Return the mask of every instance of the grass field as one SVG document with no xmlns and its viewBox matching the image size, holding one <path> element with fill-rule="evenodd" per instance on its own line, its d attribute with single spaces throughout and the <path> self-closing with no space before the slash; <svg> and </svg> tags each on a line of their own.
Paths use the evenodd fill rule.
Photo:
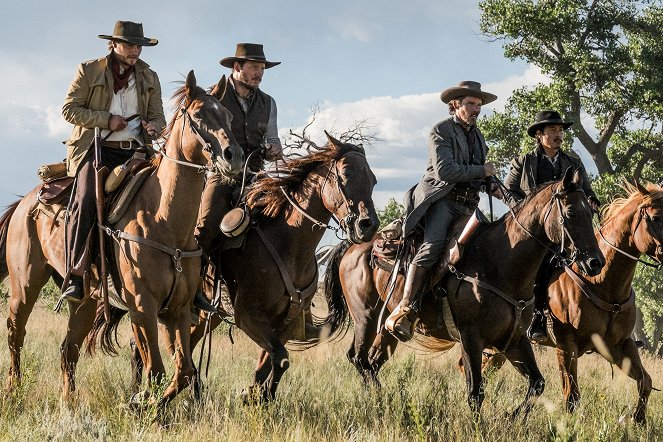
<svg viewBox="0 0 663 442">
<path fill-rule="evenodd" d="M 425 353 L 414 348 L 402 347 L 381 372 L 383 388 L 379 391 L 362 387 L 358 374 L 345 358 L 350 337 L 303 352 L 291 352 L 291 367 L 281 382 L 276 403 L 260 406 L 243 406 L 237 395 L 252 379 L 257 347 L 239 331 L 234 330 L 235 345 L 230 344 L 226 329 L 214 335 L 212 361 L 201 403 L 194 403 L 189 389 L 182 393 L 168 409 L 163 420 L 155 424 L 153 409 L 137 417 L 124 406 L 130 396 L 128 324 L 123 325 L 122 348 L 118 357 L 109 357 L 100 353 L 92 357 L 82 357 L 79 366 L 76 399 L 70 403 L 60 401 L 60 374 L 59 347 L 66 329 L 66 317 L 51 312 L 48 304 L 40 303 L 32 315 L 23 352 L 23 384 L 15 392 L 0 394 L 0 440 L 97 440 L 194 441 L 217 440 L 248 441 L 260 440 L 289 441 L 378 441 L 423 440 L 526 441 L 541 440 L 568 441 L 663 440 L 663 395 L 657 391 L 651 395 L 647 426 L 636 426 L 629 418 L 636 400 L 636 384 L 616 369 L 613 373 L 609 364 L 595 354 L 582 357 L 579 364 L 582 404 L 574 416 L 564 412 L 554 352 L 548 349 L 536 353 L 547 383 L 546 392 L 527 420 L 510 421 L 506 416 L 523 398 L 527 383 L 510 366 L 490 376 L 480 422 L 473 421 L 467 405 L 464 379 L 455 368 L 458 348 L 443 355 Z M 663 361 L 645 356 L 645 365 L 654 379 L 654 387 L 663 387 Z M 0 368 L 4 377 L 8 367 L 8 351 L 4 343 L 0 347 Z M 5 317 L 7 309 L 4 301 L 0 306 Z"/>
</svg>

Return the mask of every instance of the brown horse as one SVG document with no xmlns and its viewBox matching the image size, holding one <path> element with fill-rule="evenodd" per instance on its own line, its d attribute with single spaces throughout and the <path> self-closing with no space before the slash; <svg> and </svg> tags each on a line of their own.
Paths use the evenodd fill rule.
<svg viewBox="0 0 663 442">
<path fill-rule="evenodd" d="M 332 216 L 338 220 L 341 228 L 352 242 L 359 243 L 371 240 L 377 229 L 379 222 L 372 200 L 372 192 L 376 179 L 367 162 L 363 148 L 328 137 L 329 141 L 327 147 L 309 155 L 285 161 L 276 175 L 266 175 L 256 181 L 248 191 L 247 200 L 252 210 L 259 212 L 246 236 L 243 246 L 218 253 L 217 265 L 228 288 L 234 311 L 235 322 L 261 349 L 253 384 L 244 394 L 245 400 L 269 401 L 274 399 L 279 381 L 290 364 L 287 351 L 284 344 L 292 338 L 303 312 L 308 306 L 317 287 L 318 277 L 315 250 Z M 330 332 L 334 333 L 343 323 L 337 312 L 331 310 L 325 322 Z M 193 328 L 191 349 L 203 337 L 206 316 L 201 323 Z M 209 325 L 213 329 L 221 323 L 222 315 L 213 315 Z M 140 366 L 134 374 L 140 381 Z M 134 353 L 134 362 L 139 362 Z"/>
<path fill-rule="evenodd" d="M 633 416 L 637 423 L 645 423 L 647 402 L 652 389 L 651 378 L 644 368 L 631 334 L 635 325 L 635 300 L 631 285 L 640 254 L 648 255 L 660 264 L 663 260 L 663 188 L 650 184 L 645 188 L 636 182 L 636 186 L 625 185 L 628 197 L 618 199 L 604 209 L 604 221 L 595 234 L 607 262 L 598 276 L 581 278 L 574 269 L 559 270 L 553 275 L 548 289 L 550 314 L 549 333 L 551 339 L 547 345 L 556 347 L 559 368 L 562 380 L 562 388 L 567 410 L 574 411 L 578 405 L 580 397 L 577 379 L 577 359 L 585 353 L 596 351 L 611 363 L 616 365 L 637 382 L 639 397 Z M 499 354 L 490 358 L 487 364 L 492 367 L 499 367 L 504 361 Z"/>
<path fill-rule="evenodd" d="M 175 372 L 161 399 L 164 404 L 187 386 L 194 373 L 189 349 L 190 317 L 189 310 L 200 273 L 200 254 L 193 234 L 204 184 L 204 172 L 235 174 L 240 171 L 244 153 L 233 138 L 230 128 L 230 114 L 219 102 L 219 87 L 210 95 L 196 85 L 196 77 L 191 70 L 184 85 L 176 92 L 177 110 L 167 129 L 167 141 L 162 154 L 153 161 L 153 171 L 136 194 L 121 219 L 106 230 L 112 234 L 115 272 L 122 299 L 130 313 L 134 338 L 149 374 L 150 382 L 161 382 L 166 375 L 158 344 L 157 317 L 165 329 L 168 347 L 176 349 Z M 63 243 L 64 225 L 60 216 L 51 214 L 39 206 L 34 189 L 4 215 L 0 227 L 1 248 L 6 251 L 6 268 L 0 269 L 0 277 L 9 274 L 11 289 L 8 325 L 8 341 L 11 360 L 7 385 L 11 387 L 21 380 L 20 353 L 24 343 L 26 323 L 42 287 L 52 275 L 60 280 L 65 271 Z M 81 344 L 93 324 L 98 300 L 89 298 L 79 305 L 69 303 L 70 316 L 67 336 L 62 345 L 63 395 L 67 396 L 75 389 L 74 374 Z M 105 343 L 112 352 L 112 337 L 106 336 Z"/>
<path fill-rule="evenodd" d="M 545 185 L 528 197 L 510 214 L 478 230 L 466 248 L 462 260 L 455 266 L 454 275 L 450 275 L 424 296 L 418 332 L 427 336 L 432 349 L 450 348 L 456 340 L 461 343 L 470 408 L 478 413 L 485 394 L 481 371 L 482 351 L 490 346 L 499 349 L 521 374 L 529 379 L 529 387 L 524 401 L 513 414 L 529 412 L 535 398 L 544 391 L 544 380 L 537 366 L 531 346 L 524 333 L 532 313 L 532 289 L 536 273 L 550 247 L 563 243 L 564 237 L 574 247 L 578 265 L 589 274 L 598 274 L 604 259 L 592 234 L 592 211 L 582 190 L 580 175 L 569 170 L 562 181 Z M 377 378 L 379 370 L 395 350 L 398 340 L 386 333 L 378 335 L 379 315 L 387 295 L 390 273 L 378 266 L 371 267 L 372 243 L 351 246 L 341 243 L 330 260 L 326 280 L 327 298 L 336 300 L 344 299 L 337 294 L 342 292 L 355 324 L 354 339 L 347 355 L 366 383 L 379 385 Z M 400 300 L 404 276 L 400 273 L 396 280 L 396 287 L 387 307 L 392 310 Z M 440 314 L 446 301 L 451 315 L 444 317 Z M 334 309 L 344 311 L 346 305 L 334 305 Z"/>
</svg>

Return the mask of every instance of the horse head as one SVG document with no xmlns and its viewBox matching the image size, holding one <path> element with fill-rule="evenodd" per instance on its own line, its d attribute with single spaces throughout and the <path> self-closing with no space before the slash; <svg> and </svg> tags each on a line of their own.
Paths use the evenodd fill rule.
<svg viewBox="0 0 663 442">
<path fill-rule="evenodd" d="M 180 129 L 182 138 L 180 144 L 181 153 L 189 162 L 197 164 L 207 164 L 207 169 L 217 174 L 223 174 L 230 177 L 235 175 L 241 171 L 244 159 L 243 150 L 236 141 L 231 130 L 231 124 L 232 114 L 219 102 L 218 95 L 221 83 L 225 84 L 225 76 L 215 87 L 211 94 L 207 94 L 203 89 L 197 86 L 193 69 L 187 76 L 184 87 L 181 93 L 183 99 L 178 120 L 182 120 Z M 185 130 L 188 125 L 189 131 Z"/>
<path fill-rule="evenodd" d="M 574 261 L 582 272 L 590 276 L 598 275 L 605 262 L 605 258 L 600 250 L 592 226 L 593 212 L 586 195 L 582 189 L 582 176 L 579 170 L 568 168 L 562 181 L 552 186 L 552 194 L 550 202 L 544 216 L 544 226 L 547 236 L 553 243 L 560 244 L 563 249 L 569 248 Z"/>
<path fill-rule="evenodd" d="M 641 184 L 636 177 L 635 184 L 637 189 L 642 199 L 637 210 L 638 214 L 634 217 L 634 226 L 631 230 L 633 233 L 633 240 L 635 245 L 640 252 L 648 255 L 660 263 L 663 262 L 663 188 L 652 184 L 646 187 Z"/>
<path fill-rule="evenodd" d="M 370 241 L 379 227 L 379 220 L 372 199 L 372 192 L 377 180 L 369 166 L 363 148 L 349 143 L 343 143 L 325 132 L 331 145 L 340 153 L 330 169 L 330 175 L 335 176 L 336 186 L 329 186 L 330 192 L 325 192 L 323 196 L 324 203 L 328 210 L 336 216 L 342 228 L 353 243 L 361 243 Z"/>
</svg>

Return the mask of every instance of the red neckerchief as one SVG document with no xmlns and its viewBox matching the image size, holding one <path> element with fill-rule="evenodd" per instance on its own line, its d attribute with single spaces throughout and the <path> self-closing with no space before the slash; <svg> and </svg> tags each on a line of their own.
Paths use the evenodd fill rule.
<svg viewBox="0 0 663 442">
<path fill-rule="evenodd" d="M 120 90 L 128 86 L 130 76 L 134 71 L 134 66 L 125 67 L 123 72 L 120 73 L 121 64 L 117 58 L 114 51 L 112 51 L 109 57 L 109 62 L 114 81 L 113 88 L 115 94 Z"/>
</svg>

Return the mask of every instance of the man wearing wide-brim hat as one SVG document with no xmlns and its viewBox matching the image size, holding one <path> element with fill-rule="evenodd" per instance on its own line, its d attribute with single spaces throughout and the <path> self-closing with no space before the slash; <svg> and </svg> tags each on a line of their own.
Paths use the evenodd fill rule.
<svg viewBox="0 0 663 442">
<path fill-rule="evenodd" d="M 453 222 L 459 217 L 473 213 L 478 205 L 480 191 L 486 177 L 496 175 L 495 164 L 486 161 L 488 147 L 476 123 L 482 106 L 497 99 L 495 95 L 482 90 L 480 82 L 464 81 L 456 86 L 445 89 L 441 94 L 441 101 L 448 105 L 450 117 L 438 123 L 433 127 L 428 140 L 428 160 L 427 169 L 420 182 L 405 195 L 406 218 L 403 227 L 403 235 L 408 236 L 418 224 L 423 223 L 424 231 L 423 243 L 419 246 L 407 272 L 402 299 L 386 320 L 385 326 L 398 340 L 405 341 L 411 339 L 418 316 L 418 306 L 431 275 L 431 270 L 440 260 L 448 232 Z M 435 279 L 441 278 L 448 265 L 443 265 L 435 275 Z"/>
<path fill-rule="evenodd" d="M 505 187 L 510 191 L 504 198 L 511 207 L 528 195 L 536 188 L 544 183 L 561 179 L 569 167 L 581 170 L 582 178 L 582 187 L 593 209 L 598 210 L 600 203 L 592 187 L 582 162 L 579 157 L 571 155 L 561 149 L 564 138 L 564 132 L 574 124 L 570 121 L 565 121 L 557 111 L 549 110 L 537 112 L 534 123 L 528 127 L 527 134 L 536 140 L 536 148 L 512 160 L 509 173 L 505 181 Z M 527 332 L 529 340 L 542 344 L 547 338 L 544 310 L 547 305 L 547 287 L 553 268 L 544 263 L 537 274 L 534 290 L 535 300 L 535 310 L 533 320 Z"/>
<path fill-rule="evenodd" d="M 231 126 L 234 137 L 243 149 L 249 173 L 256 172 L 265 169 L 265 160 L 274 161 L 281 157 L 282 148 L 278 134 L 277 119 L 277 107 L 274 99 L 259 88 L 265 71 L 281 63 L 270 61 L 265 56 L 263 45 L 254 43 L 237 43 L 235 55 L 223 58 L 219 63 L 232 71 L 225 81 L 225 91 L 220 101 L 233 115 Z M 195 234 L 199 245 L 208 256 L 217 244 L 223 239 L 219 227 L 223 218 L 235 204 L 235 200 L 241 181 L 237 180 L 229 183 L 223 177 L 209 177 L 205 187 L 201 204 L 199 219 Z"/>
<path fill-rule="evenodd" d="M 100 128 L 103 141 L 101 150 L 102 165 L 111 169 L 134 157 L 144 156 L 150 151 L 144 147 L 160 134 L 166 124 L 164 115 L 159 78 L 140 57 L 143 46 L 155 46 L 158 40 L 144 37 L 142 24 L 128 21 L 117 21 L 111 35 L 98 35 L 102 39 L 108 40 L 109 54 L 101 58 L 81 63 L 69 88 L 62 110 L 63 117 L 75 126 L 67 142 L 67 173 L 76 177 L 76 187 L 72 196 L 69 219 L 66 229 L 66 246 L 68 250 L 67 275 L 63 289 L 63 299 L 79 302 L 84 298 L 84 278 L 89 272 L 90 257 L 97 254 L 87 246 L 89 233 L 96 222 L 94 156 L 92 147 L 95 127 Z"/>
</svg>

